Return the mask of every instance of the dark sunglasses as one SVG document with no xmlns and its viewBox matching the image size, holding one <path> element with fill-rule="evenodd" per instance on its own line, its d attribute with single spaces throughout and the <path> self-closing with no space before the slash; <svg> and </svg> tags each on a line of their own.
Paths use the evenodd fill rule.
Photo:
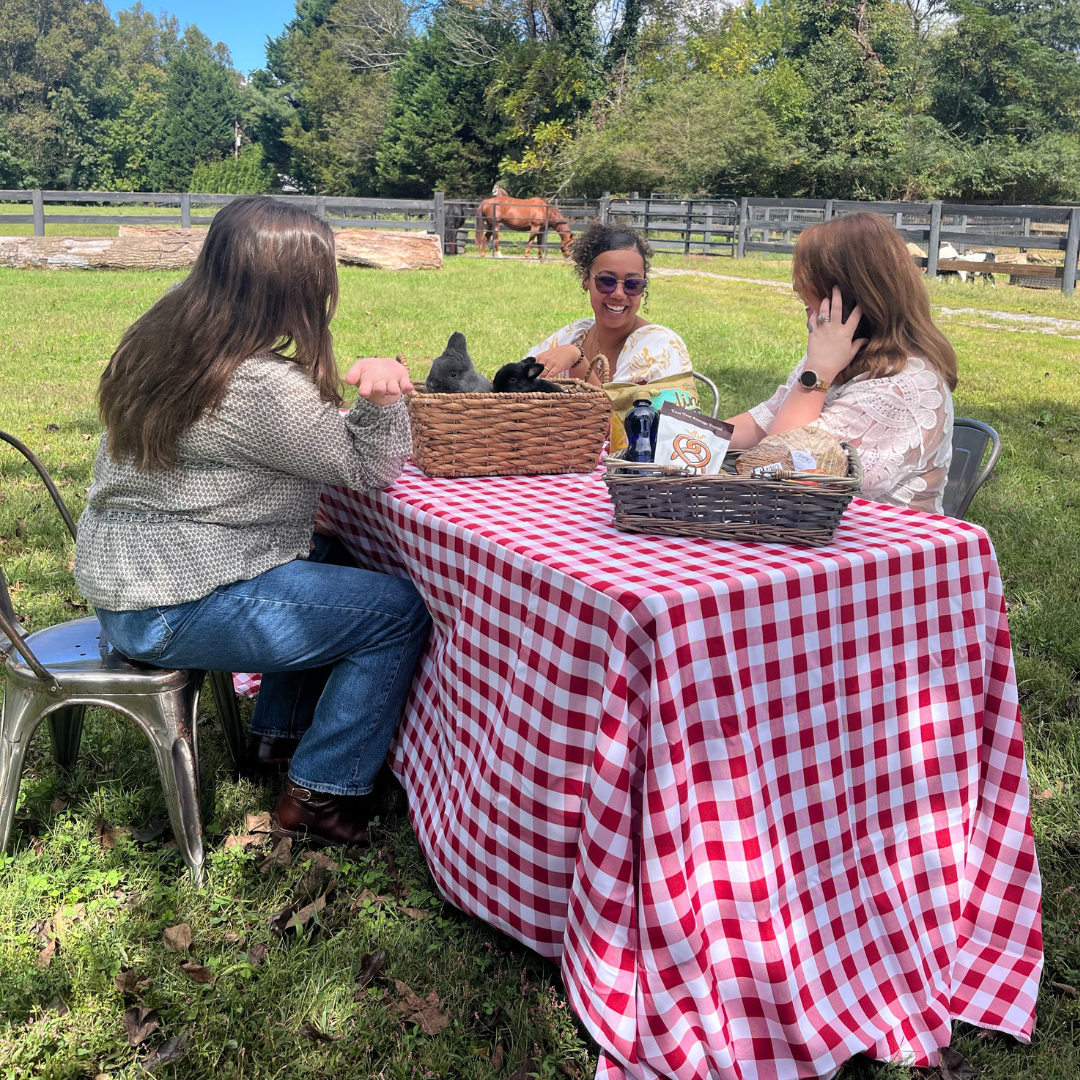
<svg viewBox="0 0 1080 1080">
<path fill-rule="evenodd" d="M 646 287 L 647 283 L 646 279 L 642 277 L 631 277 L 620 279 L 610 274 L 592 274 L 594 282 L 599 292 L 612 295 L 620 282 L 623 284 L 624 293 L 629 297 L 635 297 L 641 295 Z"/>
</svg>

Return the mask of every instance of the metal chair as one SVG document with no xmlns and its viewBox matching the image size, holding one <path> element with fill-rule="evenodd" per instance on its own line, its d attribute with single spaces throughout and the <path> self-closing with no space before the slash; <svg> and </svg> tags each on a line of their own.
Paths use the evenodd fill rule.
<svg viewBox="0 0 1080 1080">
<path fill-rule="evenodd" d="M 87 705 L 110 707 L 133 719 L 146 734 L 154 750 L 178 850 L 197 883 L 201 881 L 203 861 L 198 789 L 196 710 L 205 672 L 156 668 L 123 658 L 107 641 L 95 616 L 58 624 L 29 635 L 22 633 L 0 568 L 0 659 L 6 658 L 7 685 L 0 721 L 0 851 L 7 845 L 17 803 L 24 759 L 32 734 L 43 719 L 48 719 L 54 756 L 57 763 L 70 769 L 77 760 Z M 240 763 L 244 748 L 242 723 L 229 672 L 210 672 L 211 685 L 226 742 L 235 765 Z M 38 472 L 72 536 L 76 537 L 76 525 L 48 472 L 37 457 L 18 439 L 0 430 L 0 438 L 18 450 Z"/>
<path fill-rule="evenodd" d="M 695 371 L 692 371 L 693 378 L 704 385 L 711 390 L 713 397 L 713 406 L 711 416 L 713 419 L 717 419 L 720 403 L 720 397 L 717 386 L 710 378 Z"/>
<path fill-rule="evenodd" d="M 998 433 L 989 425 L 973 419 L 958 418 L 954 420 L 953 443 L 953 456 L 943 497 L 943 513 L 948 516 L 963 520 L 971 502 L 979 488 L 991 473 L 1000 455 L 1002 447 Z M 983 458 L 989 445 L 990 453 L 984 465 Z"/>
</svg>

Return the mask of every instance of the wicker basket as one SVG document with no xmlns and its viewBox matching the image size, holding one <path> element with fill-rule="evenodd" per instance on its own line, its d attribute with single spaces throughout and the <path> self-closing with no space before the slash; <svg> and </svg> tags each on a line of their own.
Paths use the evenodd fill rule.
<svg viewBox="0 0 1080 1080">
<path fill-rule="evenodd" d="M 430 477 L 452 477 L 586 473 L 594 471 L 610 429 L 612 407 L 608 395 L 598 387 L 579 380 L 555 380 L 569 393 L 479 393 L 443 394 L 418 391 L 409 397 L 407 407 L 412 428 L 414 464 Z"/>
<path fill-rule="evenodd" d="M 849 476 L 837 477 L 793 472 L 788 479 L 761 479 L 724 473 L 706 477 L 641 473 L 641 466 L 613 463 L 611 458 L 605 480 L 614 504 L 614 525 L 622 531 L 678 536 L 705 537 L 724 540 L 804 544 L 814 546 L 828 545 L 850 500 L 860 492 L 863 472 L 857 450 L 844 443 L 850 462 Z M 728 454 L 724 464 L 732 464 L 738 452 Z"/>
</svg>

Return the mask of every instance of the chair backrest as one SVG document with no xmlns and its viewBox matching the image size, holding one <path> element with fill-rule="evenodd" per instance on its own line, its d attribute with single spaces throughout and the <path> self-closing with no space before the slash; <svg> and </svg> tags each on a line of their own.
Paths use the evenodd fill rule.
<svg viewBox="0 0 1080 1080">
<path fill-rule="evenodd" d="M 982 483 L 988 478 L 1001 453 L 1001 441 L 997 432 L 989 425 L 973 419 L 958 418 L 954 420 L 953 439 L 953 456 L 943 497 L 943 513 L 948 516 L 963 520 L 971 502 Z M 991 450 L 984 464 L 983 459 L 989 445 Z"/>
<path fill-rule="evenodd" d="M 717 386 L 710 378 L 695 371 L 692 371 L 693 378 L 704 385 L 711 390 L 713 397 L 713 405 L 711 415 L 713 419 L 717 419 L 720 403 L 720 398 Z"/>
</svg>

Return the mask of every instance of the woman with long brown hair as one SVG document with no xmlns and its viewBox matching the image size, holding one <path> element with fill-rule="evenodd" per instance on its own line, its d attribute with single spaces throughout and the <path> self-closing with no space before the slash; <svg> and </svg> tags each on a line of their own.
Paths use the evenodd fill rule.
<svg viewBox="0 0 1080 1080">
<path fill-rule="evenodd" d="M 412 389 L 405 368 L 388 358 L 358 360 L 344 377 L 360 394 L 345 417 L 329 326 L 339 293 L 332 230 L 302 209 L 263 196 L 231 202 L 215 216 L 193 270 L 126 331 L 100 381 L 99 404 L 105 426 L 76 546 L 76 579 L 112 644 L 126 656 L 164 667 L 265 673 L 254 715 L 248 769 L 260 773 L 290 770 L 275 812 L 275 829 L 281 834 L 346 844 L 365 843 L 372 784 L 384 758 L 430 625 L 421 597 L 409 581 L 334 563 L 329 543 L 311 532 L 322 483 L 337 483 L 360 489 L 384 487 L 398 476 L 412 443 L 402 395 Z"/>
<path fill-rule="evenodd" d="M 951 394 L 958 377 L 955 351 L 932 321 L 928 294 L 899 233 L 880 215 L 858 212 L 807 228 L 796 243 L 793 267 L 794 288 L 806 306 L 809 335 L 806 355 L 771 399 L 729 420 L 736 426 L 732 446 L 748 448 L 767 436 L 811 424 L 858 448 L 864 468 L 863 496 L 875 500 L 940 513 L 952 452 L 953 403 Z"/>
</svg>

